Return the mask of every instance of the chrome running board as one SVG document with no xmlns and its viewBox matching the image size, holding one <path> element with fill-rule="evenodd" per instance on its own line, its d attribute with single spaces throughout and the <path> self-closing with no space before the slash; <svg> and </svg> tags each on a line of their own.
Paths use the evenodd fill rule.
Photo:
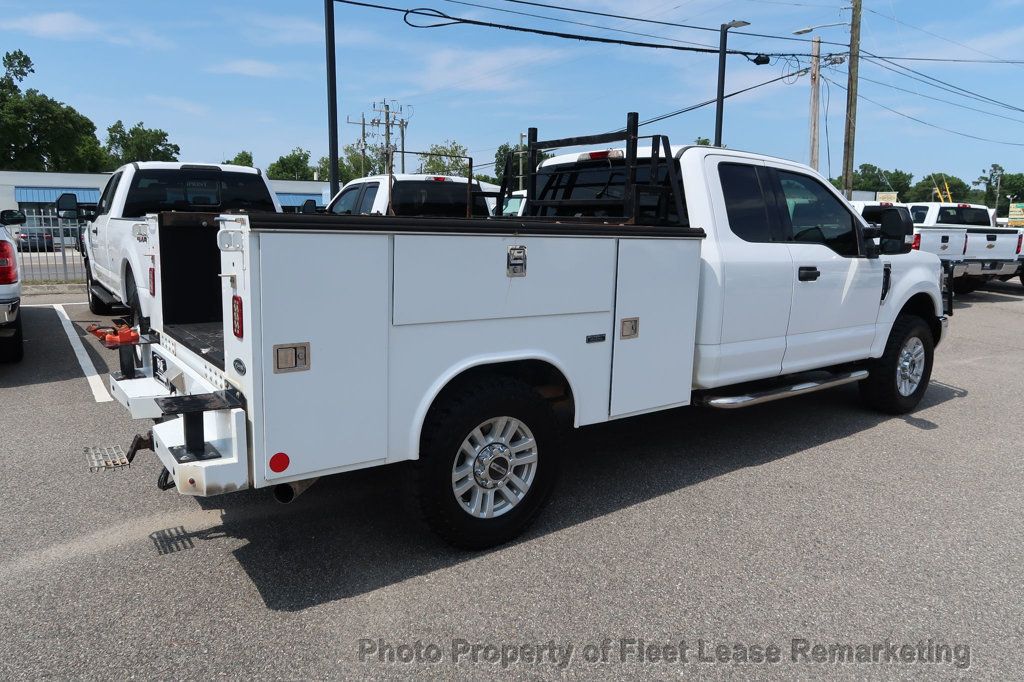
<svg viewBox="0 0 1024 682">
<path fill-rule="evenodd" d="M 814 392 L 862 380 L 869 376 L 868 370 L 857 370 L 833 375 L 832 378 L 820 381 L 808 381 L 764 391 L 735 396 L 707 396 L 701 399 L 699 403 L 706 406 L 721 409 L 737 409 Z"/>
</svg>

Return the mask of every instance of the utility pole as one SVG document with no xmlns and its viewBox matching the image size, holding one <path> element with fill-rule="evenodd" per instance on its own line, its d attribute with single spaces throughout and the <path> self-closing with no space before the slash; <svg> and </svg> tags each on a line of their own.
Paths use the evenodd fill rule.
<svg viewBox="0 0 1024 682">
<path fill-rule="evenodd" d="M 329 178 L 331 197 L 339 191 L 338 172 L 338 121 L 336 59 L 335 38 L 334 0 L 325 0 L 324 5 L 325 25 L 326 61 L 326 70 L 328 98 L 329 158 Z"/>
<path fill-rule="evenodd" d="M 820 38 L 816 36 L 812 39 L 811 54 L 810 87 L 811 87 L 809 120 L 810 150 L 809 165 L 817 171 L 819 167 L 819 125 L 820 85 Z"/>
<path fill-rule="evenodd" d="M 719 54 L 716 116 L 714 146 L 722 147 L 722 130 L 723 126 L 725 77 L 727 50 L 727 35 L 729 29 L 748 26 L 749 22 L 736 20 L 720 25 L 720 39 Z"/>
<path fill-rule="evenodd" d="M 398 123 L 400 127 L 400 147 L 401 171 L 404 175 L 406 171 L 405 164 L 405 140 L 406 128 L 408 124 L 408 120 L 404 119 L 399 119 Z"/>
<path fill-rule="evenodd" d="M 850 40 L 850 52 L 848 68 L 847 111 L 844 140 L 843 181 L 843 192 L 848 199 L 852 198 L 852 192 L 856 126 L 857 94 L 859 75 L 859 53 L 862 7 L 862 0 L 852 0 L 852 10 Z"/>
<path fill-rule="evenodd" d="M 375 127 L 383 127 L 385 144 L 384 159 L 384 172 L 390 175 L 393 171 L 393 150 L 391 142 L 392 136 L 392 127 L 398 127 L 401 139 L 402 149 L 402 169 L 404 173 L 404 160 L 405 130 L 409 120 L 400 116 L 403 112 L 403 108 L 400 104 L 396 109 L 394 101 L 390 102 L 384 98 L 379 106 L 374 102 L 374 109 L 380 116 L 371 120 L 370 124 Z"/>
<path fill-rule="evenodd" d="M 361 130 L 359 142 L 356 144 L 360 151 L 361 161 L 360 174 L 365 177 L 366 155 L 367 144 L 366 141 L 366 123 L 365 114 L 361 113 L 359 121 L 353 121 L 346 117 L 346 123 L 354 125 L 359 125 Z"/>
</svg>

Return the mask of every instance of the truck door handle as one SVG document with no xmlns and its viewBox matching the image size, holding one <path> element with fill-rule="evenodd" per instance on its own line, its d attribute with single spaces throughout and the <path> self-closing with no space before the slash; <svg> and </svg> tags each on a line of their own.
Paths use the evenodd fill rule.
<svg viewBox="0 0 1024 682">
<path fill-rule="evenodd" d="M 816 281 L 820 276 L 820 272 L 816 266 L 800 266 L 798 270 L 798 281 Z"/>
</svg>

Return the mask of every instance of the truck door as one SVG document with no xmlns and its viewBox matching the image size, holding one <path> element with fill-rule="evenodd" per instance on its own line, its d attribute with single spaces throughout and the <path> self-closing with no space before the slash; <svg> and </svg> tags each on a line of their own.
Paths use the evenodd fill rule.
<svg viewBox="0 0 1024 682">
<path fill-rule="evenodd" d="M 97 205 L 97 215 L 87 227 L 88 252 L 90 260 L 89 266 L 94 278 L 98 281 L 109 285 L 114 279 L 108 255 L 109 230 L 110 216 L 114 198 L 123 174 L 120 171 L 112 175 L 104 189 Z"/>
<path fill-rule="evenodd" d="M 879 258 L 865 258 L 860 221 L 836 192 L 814 177 L 789 169 L 771 169 L 779 196 L 778 203 L 793 263 L 793 299 L 783 369 L 785 373 L 867 358 L 873 343 L 882 290 L 883 264 Z"/>
<path fill-rule="evenodd" d="M 764 164 L 757 161 L 710 155 L 705 162 L 716 228 L 715 239 L 704 242 L 700 321 L 697 342 L 698 367 L 696 384 L 707 388 L 774 376 L 780 374 L 785 350 L 793 287 L 792 275 L 793 265 L 787 244 L 783 241 L 774 192 Z"/>
</svg>

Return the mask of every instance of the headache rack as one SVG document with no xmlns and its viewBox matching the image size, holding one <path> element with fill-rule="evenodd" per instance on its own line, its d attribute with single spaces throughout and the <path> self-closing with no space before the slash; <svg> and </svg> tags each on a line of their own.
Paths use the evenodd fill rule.
<svg viewBox="0 0 1024 682">
<path fill-rule="evenodd" d="M 626 127 L 619 131 L 595 135 L 546 140 L 538 140 L 538 128 L 529 128 L 528 133 L 526 189 L 526 205 L 527 217 L 544 219 L 544 208 L 576 209 L 574 220 L 638 224 L 642 215 L 640 201 L 647 194 L 659 197 L 656 222 L 663 223 L 668 220 L 670 201 L 674 204 L 675 216 L 685 216 L 680 173 L 672 153 L 668 137 L 664 135 L 639 136 L 639 113 L 632 112 L 627 115 Z M 622 198 L 592 198 L 578 199 L 538 198 L 538 167 L 544 152 L 565 147 L 604 145 L 615 142 L 625 142 L 624 168 L 626 174 Z M 650 167 L 648 183 L 637 183 L 638 145 L 641 139 L 651 139 L 651 157 L 643 160 L 643 165 Z M 499 215 L 506 199 L 511 196 L 510 184 L 514 174 L 511 154 L 507 159 L 497 203 Z M 667 185 L 661 181 L 660 164 L 665 164 Z M 600 210 L 605 214 L 598 217 L 586 215 L 587 210 Z"/>
</svg>

